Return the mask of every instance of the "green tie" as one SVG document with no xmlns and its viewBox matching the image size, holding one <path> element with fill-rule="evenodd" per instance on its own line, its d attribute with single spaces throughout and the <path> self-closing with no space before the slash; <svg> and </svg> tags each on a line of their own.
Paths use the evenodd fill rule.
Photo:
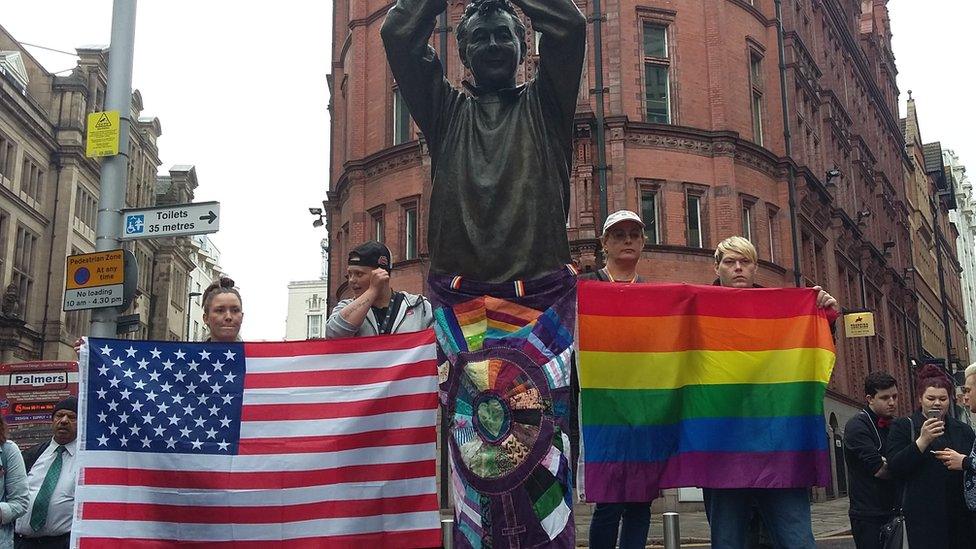
<svg viewBox="0 0 976 549">
<path fill-rule="evenodd" d="M 62 467 L 63 455 L 66 449 L 63 445 L 59 445 L 55 451 L 57 455 L 53 461 L 36 496 L 29 524 L 34 531 L 41 530 L 44 526 L 47 519 L 51 497 L 57 485 Z"/>
</svg>

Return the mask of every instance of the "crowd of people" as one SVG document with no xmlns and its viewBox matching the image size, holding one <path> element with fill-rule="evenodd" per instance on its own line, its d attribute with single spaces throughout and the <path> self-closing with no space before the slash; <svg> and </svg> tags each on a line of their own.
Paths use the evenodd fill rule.
<svg viewBox="0 0 976 549">
<path fill-rule="evenodd" d="M 327 320 L 326 338 L 346 337 L 408 332 L 425 329 L 434 325 L 430 305 L 425 297 L 392 290 L 390 285 L 391 259 L 389 248 L 377 242 L 368 242 L 350 251 L 348 258 L 348 282 L 354 296 L 338 303 Z M 711 528 L 713 547 L 728 548 L 747 547 L 750 536 L 748 525 L 754 522 L 754 514 L 760 517 L 776 547 L 803 549 L 814 547 L 808 492 L 805 488 L 791 489 L 708 489 L 704 491 L 706 510 Z M 608 216 L 600 239 L 607 265 L 596 271 L 583 274 L 579 278 L 616 283 L 644 283 L 637 270 L 645 242 L 645 224 L 636 212 L 621 210 Z M 593 548 L 644 548 L 648 535 L 651 501 L 596 504 L 589 534 L 589 546 Z M 749 240 L 737 236 L 726 239 L 717 246 L 714 257 L 715 285 L 733 288 L 757 288 L 758 259 L 756 249 Z M 840 311 L 837 301 L 820 287 L 816 287 L 818 307 Z M 570 433 L 573 459 L 578 460 L 578 429 Z M 573 389 L 578 392 L 579 385 L 573 368 Z"/>
<path fill-rule="evenodd" d="M 894 377 L 880 370 L 870 374 L 864 383 L 866 405 L 845 427 L 844 451 L 849 477 L 851 527 L 858 549 L 882 548 L 882 529 L 897 516 L 904 516 L 908 542 L 912 547 L 976 548 L 976 453 L 972 428 L 949 415 L 954 392 L 952 382 L 938 367 L 929 365 L 917 373 L 918 409 L 908 417 L 895 419 L 899 391 Z M 6 427 L 0 416 L 0 474 L 4 483 L 0 503 L 0 548 L 67 548 L 73 508 L 77 425 L 77 398 L 70 397 L 57 404 L 52 414 L 52 439 L 22 453 L 6 436 Z M 395 290 L 391 287 L 392 253 L 380 242 L 366 242 L 349 252 L 347 278 L 353 297 L 338 302 L 326 321 L 326 339 L 412 332 L 430 328 L 435 321 L 430 302 L 423 296 Z M 761 523 L 765 535 L 776 548 L 814 548 L 808 489 L 791 489 L 705 489 L 703 493 L 713 548 L 746 548 L 755 542 L 749 524 Z M 637 270 L 645 242 L 644 221 L 634 212 L 622 210 L 608 216 L 600 239 L 607 265 L 580 278 L 615 283 L 644 283 Z M 590 548 L 644 548 L 648 535 L 651 501 L 596 504 L 589 534 Z M 233 280 L 223 277 L 209 286 L 203 295 L 204 322 L 209 330 L 208 342 L 239 342 L 244 310 L 241 295 Z M 714 255 L 715 285 L 733 288 L 761 287 L 756 283 L 758 264 L 755 247 L 744 237 L 730 237 L 719 244 Z M 966 370 L 967 403 L 976 414 L 976 399 L 967 396 L 976 386 L 976 363 Z M 817 306 L 840 311 L 837 301 L 818 286 Z M 578 428 L 571 433 L 573 461 L 579 458 Z M 580 390 L 574 367 L 572 389 Z"/>
<path fill-rule="evenodd" d="M 896 380 L 884 371 L 871 372 L 865 380 L 866 405 L 845 427 L 844 450 L 850 481 L 850 518 L 854 540 L 859 549 L 884 548 L 883 528 L 899 516 L 903 517 L 908 546 L 953 549 L 970 549 L 976 547 L 976 471 L 973 428 L 950 415 L 955 386 L 938 366 L 926 365 L 917 373 L 915 387 L 918 406 L 910 416 L 894 419 L 899 394 Z M 970 399 L 969 394 L 976 385 L 976 363 L 965 369 L 966 389 L 963 400 L 972 412 L 976 412 L 976 399 Z"/>
</svg>

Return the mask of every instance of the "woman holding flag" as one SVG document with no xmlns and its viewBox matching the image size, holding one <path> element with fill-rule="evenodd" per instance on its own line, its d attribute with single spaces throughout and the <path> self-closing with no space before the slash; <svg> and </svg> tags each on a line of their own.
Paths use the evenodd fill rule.
<svg viewBox="0 0 976 549">
<path fill-rule="evenodd" d="M 581 275 L 580 279 L 619 283 L 639 283 L 643 281 L 637 273 L 637 268 L 645 242 L 644 223 L 636 213 L 626 210 L 619 210 L 608 216 L 604 226 L 601 241 L 607 265 L 596 272 Z M 589 546 L 595 549 L 610 549 L 617 546 L 619 529 L 621 549 L 641 548 L 645 547 L 650 521 L 650 511 L 651 501 L 643 502 L 597 503 L 592 516 L 589 535 Z M 574 391 L 578 393 L 579 382 L 574 379 Z"/>
<path fill-rule="evenodd" d="M 230 343 L 241 340 L 239 336 L 243 319 L 242 301 L 241 296 L 233 280 L 227 277 L 221 277 L 209 285 L 204 292 L 202 298 L 203 312 L 203 322 L 208 328 L 210 335 L 205 341 Z"/>
</svg>

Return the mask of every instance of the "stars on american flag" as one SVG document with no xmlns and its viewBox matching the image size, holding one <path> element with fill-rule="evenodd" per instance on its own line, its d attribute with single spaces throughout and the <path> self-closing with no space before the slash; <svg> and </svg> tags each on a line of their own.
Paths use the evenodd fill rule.
<svg viewBox="0 0 976 549">
<path fill-rule="evenodd" d="M 116 341 L 109 340 L 94 346 L 89 358 L 89 422 L 87 426 L 87 448 L 94 450 L 116 450 L 151 452 L 227 454 L 235 452 L 239 435 L 244 366 L 241 345 Z"/>
</svg>

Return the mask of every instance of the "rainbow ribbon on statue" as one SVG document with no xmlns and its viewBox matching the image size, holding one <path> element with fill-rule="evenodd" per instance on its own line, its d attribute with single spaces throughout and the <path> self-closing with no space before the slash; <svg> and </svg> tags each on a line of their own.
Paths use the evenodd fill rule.
<svg viewBox="0 0 976 549">
<path fill-rule="evenodd" d="M 827 311 L 816 306 L 816 292 L 810 289 L 734 289 L 715 286 L 579 283 L 579 363 L 586 500 L 597 502 L 650 502 L 664 488 L 686 487 L 723 488 L 778 488 L 824 486 L 830 481 L 828 448 L 822 402 L 836 357 Z"/>
</svg>

